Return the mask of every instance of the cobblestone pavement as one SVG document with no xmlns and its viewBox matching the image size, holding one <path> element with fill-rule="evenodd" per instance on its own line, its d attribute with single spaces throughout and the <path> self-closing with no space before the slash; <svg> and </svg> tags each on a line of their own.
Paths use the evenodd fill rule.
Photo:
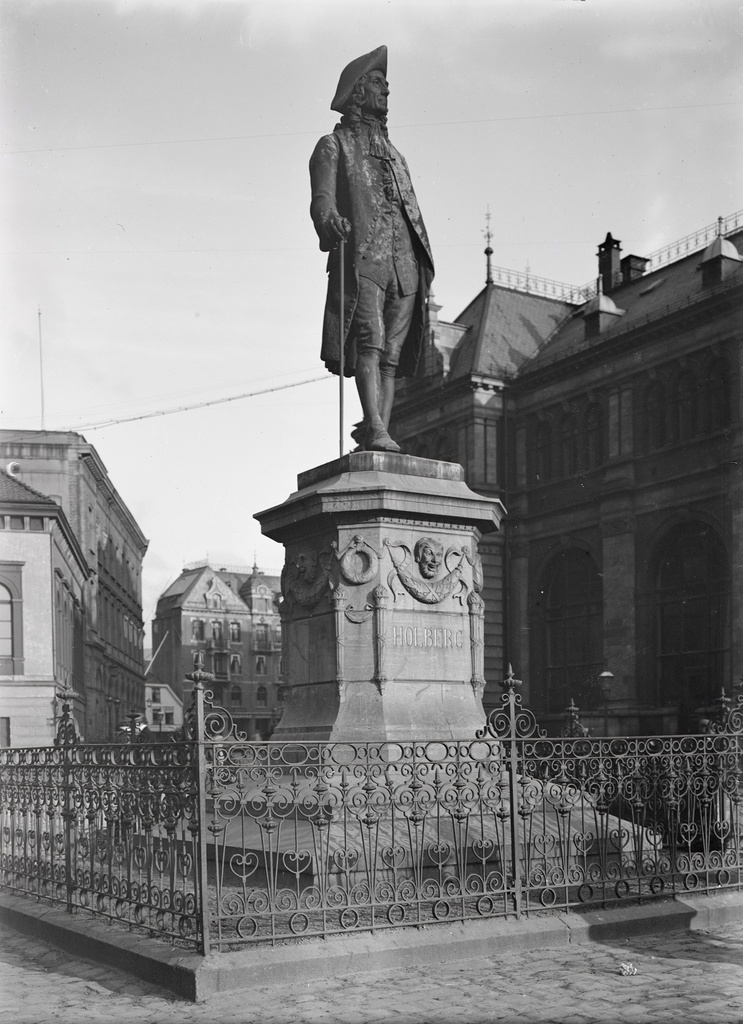
<svg viewBox="0 0 743 1024">
<path fill-rule="evenodd" d="M 667 1024 L 741 1024 L 743 1020 L 743 923 L 709 932 L 681 932 L 523 953 L 516 952 L 443 964 L 431 963 L 428 969 L 404 968 L 352 975 L 304 984 L 266 987 L 214 997 L 208 1004 L 195 1005 L 172 998 L 160 989 L 121 972 L 74 957 L 63 951 L 0 925 L 0 1020 L 13 1024 L 46 1024 L 50 1022 L 87 1022 L 154 1024 L 214 1024 L 336 1024 L 478 1024 L 482 1022 L 558 1022 L 562 1024 Z M 620 964 L 630 962 L 637 970 L 637 975 L 622 976 Z"/>
</svg>

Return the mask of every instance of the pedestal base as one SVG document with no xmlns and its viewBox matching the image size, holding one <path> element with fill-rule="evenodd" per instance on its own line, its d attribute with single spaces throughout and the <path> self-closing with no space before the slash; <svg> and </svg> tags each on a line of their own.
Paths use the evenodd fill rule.
<svg viewBox="0 0 743 1024">
<path fill-rule="evenodd" d="M 477 549 L 480 535 L 498 527 L 504 511 L 500 502 L 475 495 L 464 482 L 464 471 L 460 465 L 385 453 L 355 453 L 300 475 L 297 490 L 281 505 L 256 515 L 264 534 L 284 544 L 287 558 L 282 572 L 282 642 L 286 696 L 284 714 L 272 738 L 315 740 L 443 739 L 470 736 L 483 725 L 483 636 L 482 569 Z"/>
</svg>

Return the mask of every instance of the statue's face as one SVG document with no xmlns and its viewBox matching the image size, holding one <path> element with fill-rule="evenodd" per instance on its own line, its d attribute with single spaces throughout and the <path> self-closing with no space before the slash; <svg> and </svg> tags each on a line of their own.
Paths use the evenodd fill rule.
<svg viewBox="0 0 743 1024">
<path fill-rule="evenodd" d="M 364 87 L 364 99 L 362 110 L 367 113 L 378 117 L 387 113 L 388 105 L 389 86 L 385 77 L 381 71 L 376 70 L 368 73 Z"/>
<path fill-rule="evenodd" d="M 436 577 L 441 563 L 440 553 L 436 551 L 428 544 L 424 544 L 420 549 L 418 561 L 421 576 L 426 579 L 432 579 Z"/>
</svg>

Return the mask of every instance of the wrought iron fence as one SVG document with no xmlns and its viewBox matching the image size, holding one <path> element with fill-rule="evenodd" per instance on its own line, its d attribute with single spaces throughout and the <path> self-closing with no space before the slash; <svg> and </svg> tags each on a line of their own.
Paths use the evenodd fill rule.
<svg viewBox="0 0 743 1024">
<path fill-rule="evenodd" d="M 0 812 L 2 823 L 0 865 L 0 887 L 7 892 L 65 906 L 69 912 L 88 911 L 104 919 L 192 945 L 201 946 L 200 898 L 198 893 L 200 832 L 194 744 L 84 744 L 77 741 L 68 695 L 62 694 L 64 702 L 54 747 L 2 750 L 0 762 Z"/>
<path fill-rule="evenodd" d="M 519 682 L 509 673 L 501 703 L 478 736 L 457 740 L 352 743 L 248 742 L 203 686 L 210 677 L 197 672 L 183 740 L 175 744 L 81 745 L 65 732 L 65 710 L 56 747 L 1 751 L 0 804 L 3 820 L 0 886 L 7 891 L 62 904 L 73 912 L 90 912 L 207 952 L 313 936 L 495 917 L 514 918 L 551 908 L 566 911 L 742 885 L 743 705 L 723 697 L 720 715 L 708 734 L 689 736 L 594 738 L 587 735 L 572 705 L 563 737 L 546 737 L 520 699 Z"/>
</svg>

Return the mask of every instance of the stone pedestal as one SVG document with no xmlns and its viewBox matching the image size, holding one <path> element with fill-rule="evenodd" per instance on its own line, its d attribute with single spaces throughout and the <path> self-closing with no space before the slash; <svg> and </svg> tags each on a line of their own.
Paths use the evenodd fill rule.
<svg viewBox="0 0 743 1024">
<path fill-rule="evenodd" d="M 477 550 L 481 534 L 497 529 L 504 512 L 501 502 L 475 495 L 464 482 L 464 471 L 459 465 L 395 454 L 360 451 L 299 475 L 298 489 L 283 504 L 255 515 L 265 535 L 285 545 L 285 562 L 282 574 L 282 642 L 286 693 L 284 714 L 272 738 L 279 740 L 368 741 L 400 739 L 442 739 L 471 737 L 484 723 L 482 566 Z"/>
</svg>

